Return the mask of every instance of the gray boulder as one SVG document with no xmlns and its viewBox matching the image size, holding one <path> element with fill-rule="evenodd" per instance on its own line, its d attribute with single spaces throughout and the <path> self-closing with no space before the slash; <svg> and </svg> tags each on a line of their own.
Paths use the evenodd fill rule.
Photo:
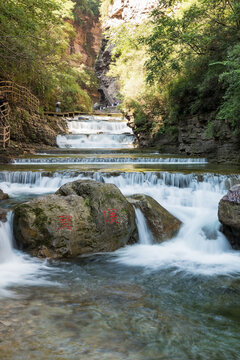
<svg viewBox="0 0 240 360">
<path fill-rule="evenodd" d="M 182 223 L 164 208 L 156 201 L 152 197 L 142 194 L 137 194 L 127 197 L 128 201 L 132 203 L 136 208 L 140 208 L 145 217 L 147 224 L 153 235 L 156 242 L 159 243 L 172 238 L 178 231 Z"/>
<path fill-rule="evenodd" d="M 220 200 L 218 208 L 218 216 L 219 220 L 222 224 L 221 229 L 229 241 L 233 249 L 240 250 L 240 184 L 239 184 L 232 187 L 224 197 Z"/>
<path fill-rule="evenodd" d="M 86 253 L 103 252 L 108 252 L 113 251 L 125 245 L 136 241 L 136 229 L 134 208 L 126 199 L 115 185 L 111 184 L 105 184 L 90 180 L 76 181 L 63 185 L 55 194 L 32 200 L 16 207 L 14 213 L 14 233 L 18 246 L 36 256 L 57 258 L 68 257 L 72 257 Z"/>
<path fill-rule="evenodd" d="M 4 193 L 0 188 L 0 200 L 4 200 L 9 198 L 8 194 Z"/>
<path fill-rule="evenodd" d="M 7 210 L 0 208 L 0 221 L 4 223 L 7 222 Z"/>
</svg>

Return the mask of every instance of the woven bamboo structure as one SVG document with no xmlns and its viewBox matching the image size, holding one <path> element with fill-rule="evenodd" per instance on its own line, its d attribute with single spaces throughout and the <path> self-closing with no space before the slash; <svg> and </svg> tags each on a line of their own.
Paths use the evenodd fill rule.
<svg viewBox="0 0 240 360">
<path fill-rule="evenodd" d="M 0 106 L 0 146 L 4 148 L 4 149 L 9 145 L 10 141 L 10 135 L 9 116 L 9 106 L 7 102 L 6 102 L 1 105 Z"/>
</svg>

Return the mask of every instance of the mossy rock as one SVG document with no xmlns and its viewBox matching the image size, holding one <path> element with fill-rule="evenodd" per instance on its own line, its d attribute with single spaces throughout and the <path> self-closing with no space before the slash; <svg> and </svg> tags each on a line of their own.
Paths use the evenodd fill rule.
<svg viewBox="0 0 240 360">
<path fill-rule="evenodd" d="M 132 203 L 135 207 L 140 209 L 144 215 L 147 223 L 152 233 L 156 243 L 160 243 L 164 241 L 172 238 L 176 235 L 179 230 L 182 223 L 175 217 L 171 214 L 155 200 L 151 197 L 143 194 L 136 194 L 131 196 L 127 197 L 128 201 Z"/>
<path fill-rule="evenodd" d="M 20 248 L 27 251 L 36 256 L 50 256 L 55 258 L 68 257 L 72 257 L 86 253 L 113 251 L 127 244 L 136 241 L 136 229 L 134 208 L 126 199 L 115 185 L 111 184 L 105 184 L 90 180 L 80 181 L 65 184 L 55 194 L 32 200 L 26 203 L 19 205 L 15 208 L 14 225 L 14 232 L 17 244 Z M 110 216 L 111 210 L 115 216 Z"/>
</svg>

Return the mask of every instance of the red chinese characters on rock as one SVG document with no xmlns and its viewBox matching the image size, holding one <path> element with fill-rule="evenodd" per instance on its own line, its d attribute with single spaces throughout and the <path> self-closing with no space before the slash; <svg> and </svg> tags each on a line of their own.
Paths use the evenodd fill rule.
<svg viewBox="0 0 240 360">
<path fill-rule="evenodd" d="M 117 214 L 116 216 L 117 209 L 106 209 L 108 210 L 104 210 L 104 214 L 105 222 L 111 224 L 115 223 L 118 224 L 120 223 L 117 220 Z"/>
<path fill-rule="evenodd" d="M 56 230 L 59 230 L 65 228 L 71 230 L 72 228 L 72 218 L 71 216 L 61 215 L 63 216 L 58 216 L 58 217 L 60 221 L 60 225 L 63 225 Z"/>
</svg>

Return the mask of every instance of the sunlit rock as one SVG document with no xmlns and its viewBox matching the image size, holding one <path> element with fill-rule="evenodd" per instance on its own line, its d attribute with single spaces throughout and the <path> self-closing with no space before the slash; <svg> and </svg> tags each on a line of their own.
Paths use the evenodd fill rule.
<svg viewBox="0 0 240 360">
<path fill-rule="evenodd" d="M 151 197 L 143 194 L 136 194 L 131 196 L 127 197 L 128 201 L 132 203 L 136 208 L 140 208 L 146 219 L 147 224 L 153 235 L 155 241 L 159 243 L 166 240 L 171 239 L 178 231 L 181 225 L 181 222 L 171 214 L 164 208 L 155 200 Z"/>
<path fill-rule="evenodd" d="M 111 184 L 105 184 L 90 180 L 80 180 L 63 185 L 55 194 L 36 199 L 20 205 L 15 208 L 14 225 L 14 233 L 18 246 L 36 256 L 60 258 L 63 257 L 72 257 L 86 253 L 103 252 L 108 252 L 113 251 L 129 243 L 136 241 L 135 237 L 136 231 L 134 208 L 126 199 L 115 185 Z"/>
<path fill-rule="evenodd" d="M 222 224 L 221 230 L 225 234 L 231 245 L 235 249 L 240 249 L 240 184 L 234 186 L 228 191 L 227 195 L 224 196 L 219 203 L 218 214 L 219 220 Z"/>
</svg>

